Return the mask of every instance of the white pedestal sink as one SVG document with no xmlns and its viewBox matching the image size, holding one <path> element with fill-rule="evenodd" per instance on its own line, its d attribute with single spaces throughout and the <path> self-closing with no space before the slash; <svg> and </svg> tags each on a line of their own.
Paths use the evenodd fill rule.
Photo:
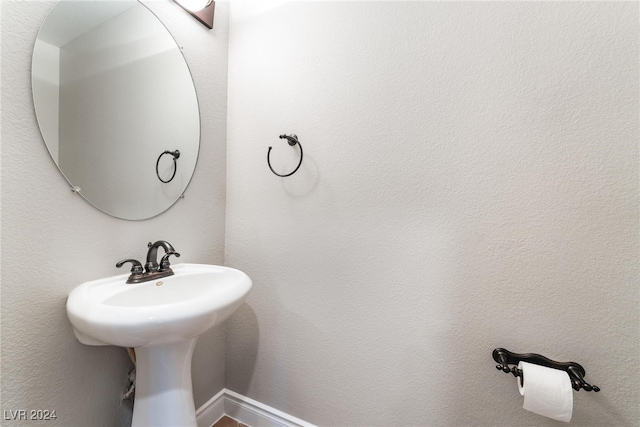
<svg viewBox="0 0 640 427">
<path fill-rule="evenodd" d="M 197 337 L 215 325 L 225 321 L 242 303 L 253 285 L 250 278 L 241 271 L 222 266 L 195 264 L 178 264 L 172 267 L 174 275 L 156 280 L 135 284 L 125 284 L 128 274 L 83 283 L 72 291 L 67 302 L 67 313 L 79 342 L 88 345 L 112 345 L 135 348 L 136 357 L 136 390 L 132 426 L 196 426 L 195 409 L 193 399 L 191 377 L 191 360 Z"/>
</svg>

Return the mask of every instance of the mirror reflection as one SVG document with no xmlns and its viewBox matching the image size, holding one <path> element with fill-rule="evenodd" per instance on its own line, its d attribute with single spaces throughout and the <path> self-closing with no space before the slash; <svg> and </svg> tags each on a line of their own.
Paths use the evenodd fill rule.
<svg viewBox="0 0 640 427">
<path fill-rule="evenodd" d="M 34 48 L 32 68 L 33 96 L 37 119 L 48 150 L 60 170 L 72 186 L 79 187 L 79 194 L 102 211 L 120 218 L 135 220 L 150 218 L 163 212 L 176 202 L 186 189 L 195 168 L 199 148 L 200 122 L 195 87 L 185 60 L 173 37 L 153 13 L 137 1 L 73 1 L 60 1 L 52 10 L 41 27 Z M 179 157 L 162 154 L 178 150 Z"/>
</svg>

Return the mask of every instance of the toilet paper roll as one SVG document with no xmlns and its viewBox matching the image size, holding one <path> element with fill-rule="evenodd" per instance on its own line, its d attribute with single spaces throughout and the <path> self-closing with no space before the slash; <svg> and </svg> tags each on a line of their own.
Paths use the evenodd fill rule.
<svg viewBox="0 0 640 427">
<path fill-rule="evenodd" d="M 573 392 L 570 379 L 568 373 L 563 370 L 555 369 L 525 362 L 520 362 L 517 367 L 523 371 L 523 383 L 517 377 L 520 394 L 524 396 L 524 401 L 523 408 L 529 411 L 557 420 L 567 422 L 571 421 L 573 406 Z"/>
</svg>

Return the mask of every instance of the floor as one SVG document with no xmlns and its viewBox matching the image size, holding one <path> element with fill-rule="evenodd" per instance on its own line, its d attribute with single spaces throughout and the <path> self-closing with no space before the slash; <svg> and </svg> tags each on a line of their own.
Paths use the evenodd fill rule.
<svg viewBox="0 0 640 427">
<path fill-rule="evenodd" d="M 221 418 L 211 427 L 251 427 L 247 425 L 239 422 L 227 416 L 224 416 Z"/>
</svg>

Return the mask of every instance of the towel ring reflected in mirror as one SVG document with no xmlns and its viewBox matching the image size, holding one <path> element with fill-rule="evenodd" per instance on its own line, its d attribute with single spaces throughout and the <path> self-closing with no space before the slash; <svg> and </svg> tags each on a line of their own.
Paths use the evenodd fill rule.
<svg viewBox="0 0 640 427">
<path fill-rule="evenodd" d="M 172 181 L 176 175 L 177 169 L 177 160 L 180 156 L 180 151 L 178 150 L 173 151 L 165 150 L 158 158 L 156 164 L 156 174 L 159 180 L 164 183 L 168 183 Z M 165 154 L 169 154 L 173 156 L 173 173 L 168 180 L 163 180 L 160 175 L 159 170 L 159 164 L 161 159 Z"/>
</svg>

